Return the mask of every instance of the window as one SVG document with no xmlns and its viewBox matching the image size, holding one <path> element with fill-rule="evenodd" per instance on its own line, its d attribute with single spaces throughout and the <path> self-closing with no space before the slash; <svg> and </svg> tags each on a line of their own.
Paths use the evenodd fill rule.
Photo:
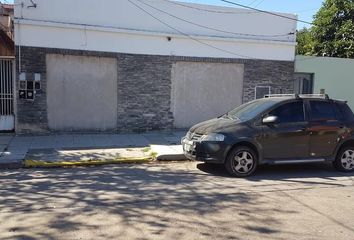
<svg viewBox="0 0 354 240">
<path fill-rule="evenodd" d="M 332 120 L 336 120 L 336 115 L 334 107 L 331 102 L 321 101 L 310 101 L 311 113 L 311 119 L 314 121 L 321 121 Z"/>
<path fill-rule="evenodd" d="M 259 99 L 264 97 L 265 95 L 269 95 L 271 92 L 271 87 L 269 86 L 256 86 L 255 91 L 255 99 Z"/>
<path fill-rule="evenodd" d="M 339 115 L 341 120 L 346 121 L 354 121 L 354 116 L 352 111 L 346 103 L 342 102 L 337 102 L 336 104 L 338 112 L 339 111 L 338 115 Z"/>
<path fill-rule="evenodd" d="M 293 102 L 285 104 L 279 107 L 272 111 L 269 115 L 278 117 L 278 123 L 286 123 L 299 122 L 303 122 L 305 121 L 304 112 L 303 102 L 301 101 L 296 101 L 298 102 Z"/>
<path fill-rule="evenodd" d="M 239 119 L 243 121 L 246 121 L 251 119 L 270 108 L 278 103 L 279 102 L 275 101 L 271 98 L 266 98 L 268 99 L 263 99 L 255 100 L 251 102 L 244 104 L 230 111 L 225 116 L 233 119 Z"/>
<path fill-rule="evenodd" d="M 312 94 L 313 92 L 313 75 L 315 74 L 309 73 L 295 73 L 294 87 L 295 93 L 302 94 Z"/>
</svg>

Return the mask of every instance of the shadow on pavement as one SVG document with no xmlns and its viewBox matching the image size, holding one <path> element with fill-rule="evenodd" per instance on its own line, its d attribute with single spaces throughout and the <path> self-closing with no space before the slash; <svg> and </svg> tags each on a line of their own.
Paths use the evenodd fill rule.
<svg viewBox="0 0 354 240">
<path fill-rule="evenodd" d="M 0 205 L 1 239 L 55 239 L 59 238 L 76 239 L 75 231 L 94 232 L 94 236 L 87 235 L 92 239 L 107 239 L 117 236 L 124 236 L 124 238 L 155 239 L 163 236 L 168 239 L 192 239 L 199 238 L 222 239 L 243 239 L 245 231 L 249 235 L 264 233 L 264 239 L 282 231 L 282 221 L 276 218 L 275 214 L 296 214 L 296 211 L 263 205 L 265 200 L 256 194 L 245 193 L 235 189 L 231 191 L 220 191 L 220 187 L 212 181 L 215 177 L 195 170 L 179 169 L 175 170 L 168 164 L 162 164 L 158 166 L 132 165 L 109 166 L 104 168 L 35 169 L 16 171 L 3 171 L 0 176 Z M 236 179 L 229 179 L 223 188 L 227 190 L 227 186 Z M 212 174 L 217 174 L 218 170 L 213 170 Z M 239 220 L 234 222 L 236 215 Z"/>
<path fill-rule="evenodd" d="M 354 173 L 346 173 L 340 172 L 334 169 L 330 163 L 319 163 L 315 164 L 300 164 L 278 165 L 265 165 L 259 166 L 257 170 L 253 176 L 245 178 L 250 181 L 273 180 L 280 180 L 308 178 L 317 178 L 330 179 L 335 177 L 348 176 L 354 176 Z M 232 178 L 227 172 L 222 164 L 216 164 L 200 163 L 196 165 L 198 169 L 206 173 L 217 176 Z"/>
</svg>

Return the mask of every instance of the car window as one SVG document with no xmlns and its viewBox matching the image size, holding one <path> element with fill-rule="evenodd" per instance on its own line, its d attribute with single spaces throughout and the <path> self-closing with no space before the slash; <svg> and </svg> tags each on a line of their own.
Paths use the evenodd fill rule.
<svg viewBox="0 0 354 240">
<path fill-rule="evenodd" d="M 341 120 L 348 121 L 354 121 L 354 115 L 352 111 L 346 103 L 342 102 L 337 102 L 336 104 L 337 108 L 339 111 L 339 113 Z"/>
<path fill-rule="evenodd" d="M 336 115 L 334 107 L 331 102 L 321 101 L 310 101 L 311 115 L 311 120 L 316 121 L 337 120 Z"/>
<path fill-rule="evenodd" d="M 225 116 L 227 116 L 233 119 L 239 119 L 242 121 L 246 121 L 251 119 L 270 108 L 278 103 L 276 100 L 270 99 L 265 100 L 263 99 L 258 99 L 260 100 L 255 100 L 248 103 L 242 105 L 228 112 Z"/>
<path fill-rule="evenodd" d="M 284 104 L 270 112 L 269 115 L 276 116 L 278 117 L 278 123 L 286 123 L 299 122 L 303 122 L 305 121 L 304 110 L 303 102 L 301 101 L 296 101 L 298 102 L 293 102 Z"/>
</svg>

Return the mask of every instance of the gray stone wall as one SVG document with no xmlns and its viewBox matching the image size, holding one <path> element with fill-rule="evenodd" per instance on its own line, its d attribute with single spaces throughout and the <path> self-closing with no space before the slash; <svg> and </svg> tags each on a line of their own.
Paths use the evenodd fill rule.
<svg viewBox="0 0 354 240">
<path fill-rule="evenodd" d="M 47 132 L 48 128 L 47 113 L 46 90 L 47 89 L 46 82 L 46 49 L 35 48 L 21 47 L 21 51 L 16 47 L 16 86 L 17 92 L 15 95 L 17 99 L 16 118 L 16 132 L 21 133 L 30 133 L 34 132 L 38 133 Z M 33 81 L 35 73 L 41 73 L 41 90 L 37 90 L 34 101 L 19 99 L 19 52 L 21 52 L 21 72 L 26 74 L 26 79 Z"/>
<path fill-rule="evenodd" d="M 193 62 L 226 63 L 237 63 L 244 64 L 244 80 L 243 103 L 254 99 L 256 86 L 272 86 L 272 93 L 293 93 L 293 84 L 294 62 L 288 61 L 253 60 L 216 58 L 183 57 L 173 56 L 162 56 L 127 54 L 75 50 L 61 49 L 54 49 L 31 47 L 21 47 L 21 71 L 26 73 L 28 79 L 34 78 L 34 73 L 40 73 L 42 77 L 41 82 L 41 90 L 36 93 L 34 101 L 19 99 L 17 91 L 17 126 L 16 131 L 20 133 L 33 133 L 50 132 L 48 127 L 47 108 L 46 73 L 46 54 L 58 54 L 82 56 L 110 57 L 117 58 L 118 70 L 117 76 L 118 94 L 118 112 L 117 131 L 121 132 L 142 131 L 173 128 L 173 115 L 171 111 L 171 72 L 172 64 L 180 61 Z M 17 89 L 19 89 L 19 50 L 16 46 L 17 72 Z"/>
<path fill-rule="evenodd" d="M 170 110 L 171 74 L 171 60 L 167 57 L 159 56 L 137 55 L 132 55 L 118 54 L 118 61 L 118 130 L 122 131 L 126 130 L 141 131 L 173 128 L 173 116 Z"/>
<path fill-rule="evenodd" d="M 243 102 L 247 102 L 253 100 L 255 97 L 255 90 L 256 86 L 271 86 L 271 94 L 288 93 L 294 93 L 294 62 L 284 61 L 278 61 L 256 60 L 247 60 L 244 71 L 244 89 Z"/>
</svg>

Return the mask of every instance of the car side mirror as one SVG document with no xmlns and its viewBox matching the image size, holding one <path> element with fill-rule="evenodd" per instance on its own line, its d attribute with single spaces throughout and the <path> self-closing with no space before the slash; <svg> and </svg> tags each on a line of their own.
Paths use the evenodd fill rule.
<svg viewBox="0 0 354 240">
<path fill-rule="evenodd" d="M 268 116 L 262 119 L 262 121 L 263 124 L 273 124 L 277 122 L 278 121 L 278 117 L 276 116 Z"/>
</svg>

